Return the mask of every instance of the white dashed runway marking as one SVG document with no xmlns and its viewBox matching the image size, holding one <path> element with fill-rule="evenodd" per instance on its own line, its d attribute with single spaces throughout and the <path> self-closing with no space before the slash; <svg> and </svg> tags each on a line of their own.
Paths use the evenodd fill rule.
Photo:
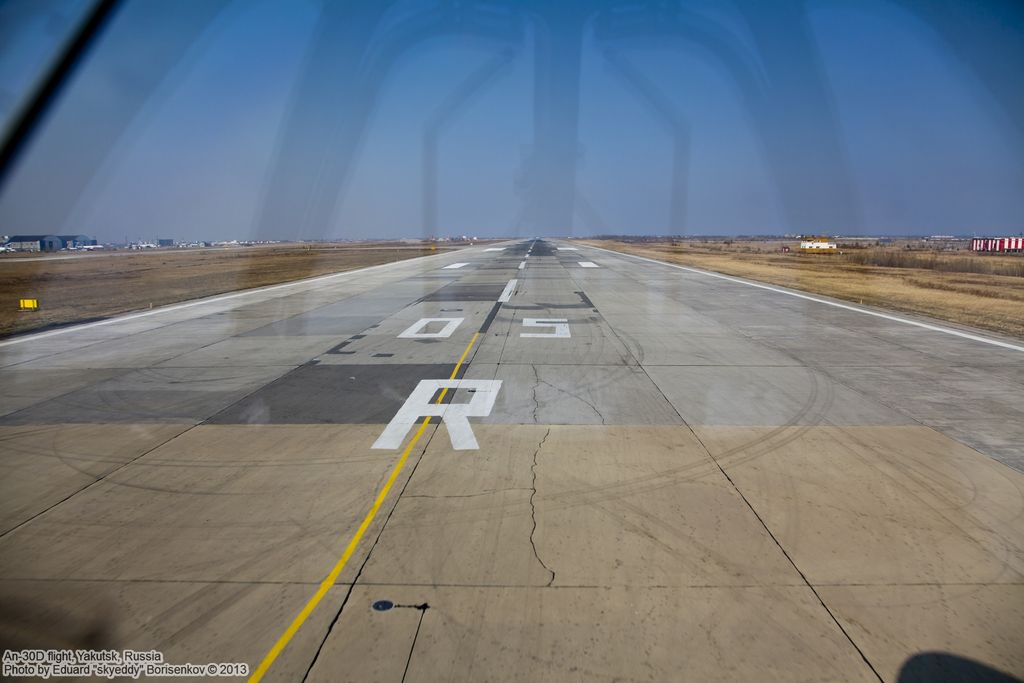
<svg viewBox="0 0 1024 683">
<path fill-rule="evenodd" d="M 498 302 L 503 303 L 509 302 L 512 295 L 518 282 L 517 278 L 509 280 L 509 281 L 498 299 Z"/>
</svg>

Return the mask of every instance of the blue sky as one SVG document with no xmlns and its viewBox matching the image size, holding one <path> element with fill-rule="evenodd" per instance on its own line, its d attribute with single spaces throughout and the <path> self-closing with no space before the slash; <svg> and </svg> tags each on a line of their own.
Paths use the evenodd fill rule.
<svg viewBox="0 0 1024 683">
<path fill-rule="evenodd" d="M 186 239 L 423 237 L 432 235 L 747 234 L 818 232 L 853 234 L 1016 234 L 1024 230 L 1024 6 L 1020 3 L 811 0 L 804 2 L 464 2 L 459 5 L 421 1 L 324 4 L 310 0 L 125 1 L 48 116 L 0 193 L 0 233 L 88 233 L 104 241 L 164 237 Z M 0 11 L 0 116 L 9 116 L 52 46 L 86 3 L 56 1 L 12 4 Z"/>
</svg>

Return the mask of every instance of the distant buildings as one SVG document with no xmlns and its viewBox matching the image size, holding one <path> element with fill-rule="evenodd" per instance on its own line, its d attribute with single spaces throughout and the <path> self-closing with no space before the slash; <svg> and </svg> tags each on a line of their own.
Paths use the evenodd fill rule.
<svg viewBox="0 0 1024 683">
<path fill-rule="evenodd" d="M 16 251 L 40 251 L 44 252 L 57 251 L 63 249 L 97 245 L 96 240 L 86 235 L 14 235 L 9 237 L 5 246 Z"/>
<path fill-rule="evenodd" d="M 115 244 L 99 245 L 96 239 L 86 235 L 58 235 L 28 234 L 24 235 L 0 236 L 0 251 L 43 252 L 53 252 L 67 249 L 80 250 L 90 250 L 107 248 L 136 250 L 163 249 L 182 249 L 216 247 L 246 247 L 260 245 L 279 244 L 280 240 L 260 240 L 200 241 L 196 240 L 182 241 L 172 238 L 162 238 L 150 240 L 142 239 L 131 241 L 126 237 L 124 242 Z"/>
</svg>

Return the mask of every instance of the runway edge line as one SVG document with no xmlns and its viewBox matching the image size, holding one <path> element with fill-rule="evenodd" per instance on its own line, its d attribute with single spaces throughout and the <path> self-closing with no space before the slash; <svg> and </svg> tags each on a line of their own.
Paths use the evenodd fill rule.
<svg viewBox="0 0 1024 683">
<path fill-rule="evenodd" d="M 741 284 L 839 308 L 959 337 L 1009 349 L 1024 352 L 1024 347 L 1006 342 L 945 327 L 917 321 L 830 300 L 741 278 L 681 265 L 637 255 L 589 245 L 585 248 L 593 249 L 617 256 L 631 258 L 655 264 Z"/>
</svg>

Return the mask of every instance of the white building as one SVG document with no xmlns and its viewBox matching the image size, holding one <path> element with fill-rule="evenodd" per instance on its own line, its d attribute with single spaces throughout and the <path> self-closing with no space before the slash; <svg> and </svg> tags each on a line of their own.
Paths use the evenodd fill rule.
<svg viewBox="0 0 1024 683">
<path fill-rule="evenodd" d="M 800 247 L 800 252 L 813 253 L 834 253 L 837 249 L 837 244 L 828 238 L 824 237 L 807 237 L 801 240 Z"/>
</svg>

